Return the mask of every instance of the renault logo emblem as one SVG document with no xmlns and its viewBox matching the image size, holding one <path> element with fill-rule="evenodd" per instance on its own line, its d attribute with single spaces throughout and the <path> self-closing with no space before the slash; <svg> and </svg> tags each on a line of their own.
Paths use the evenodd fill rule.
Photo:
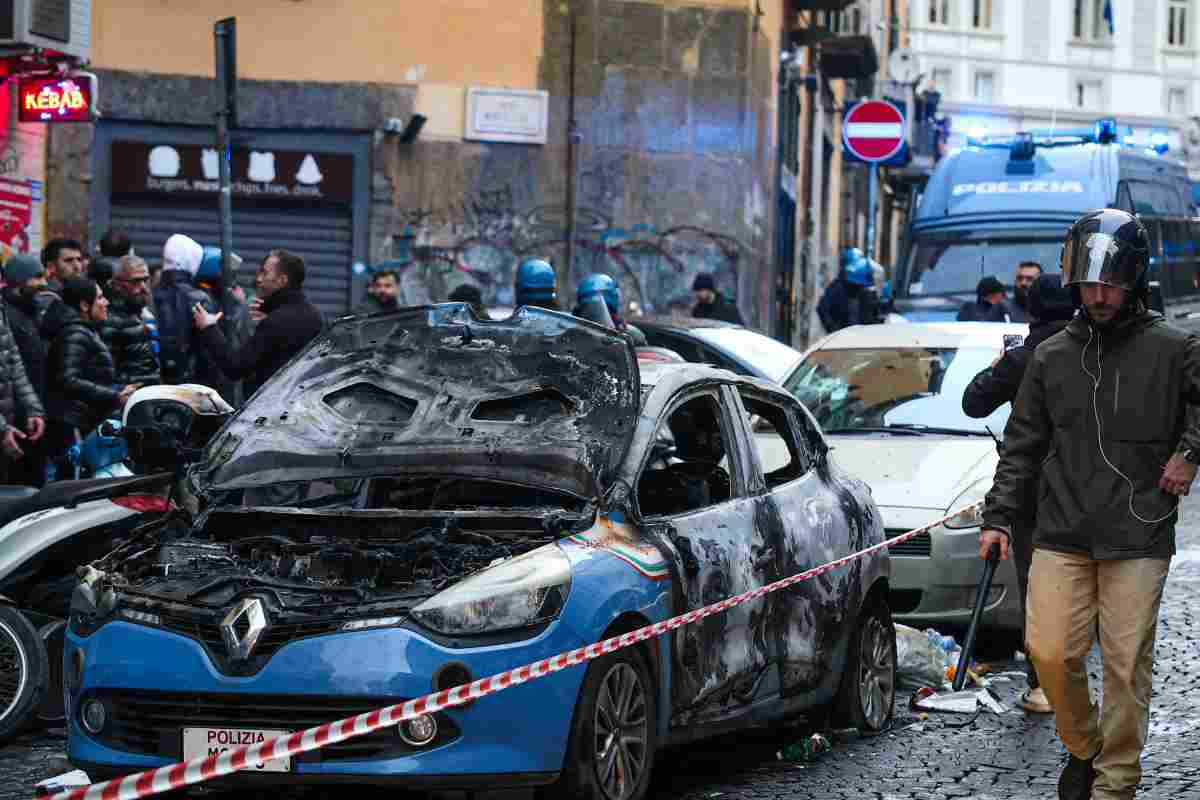
<svg viewBox="0 0 1200 800">
<path fill-rule="evenodd" d="M 232 658 L 242 660 L 249 658 L 260 637 L 267 627 L 266 613 L 262 601 L 256 597 L 243 600 L 233 607 L 221 622 L 220 628 L 227 650 Z"/>
</svg>

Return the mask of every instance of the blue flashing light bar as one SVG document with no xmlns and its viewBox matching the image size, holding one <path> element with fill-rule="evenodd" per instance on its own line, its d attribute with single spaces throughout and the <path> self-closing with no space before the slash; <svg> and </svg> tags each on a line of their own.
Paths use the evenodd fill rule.
<svg viewBox="0 0 1200 800">
<path fill-rule="evenodd" d="M 1014 160 L 1026 160 L 1032 158 L 1032 149 L 1039 147 L 1052 147 L 1091 144 L 1114 144 L 1125 147 L 1144 149 L 1161 156 L 1169 151 L 1168 135 L 1164 130 L 1151 133 L 1149 145 L 1143 140 L 1134 141 L 1132 129 L 1129 125 L 1119 126 L 1114 118 L 1099 119 L 1091 128 L 1071 128 L 1037 129 L 1019 132 L 1014 135 L 968 135 L 966 144 L 968 148 L 1008 149 Z"/>
</svg>

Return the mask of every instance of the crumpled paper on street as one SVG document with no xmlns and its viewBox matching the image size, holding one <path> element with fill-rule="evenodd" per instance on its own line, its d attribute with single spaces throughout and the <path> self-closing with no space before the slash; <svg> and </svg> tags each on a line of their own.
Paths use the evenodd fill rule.
<svg viewBox="0 0 1200 800">
<path fill-rule="evenodd" d="M 969 714 L 974 713 L 982 706 L 997 714 L 1005 713 L 1008 709 L 986 689 L 976 689 L 956 692 L 936 693 L 926 695 L 918 698 L 915 703 L 915 707 L 922 710 Z"/>
</svg>

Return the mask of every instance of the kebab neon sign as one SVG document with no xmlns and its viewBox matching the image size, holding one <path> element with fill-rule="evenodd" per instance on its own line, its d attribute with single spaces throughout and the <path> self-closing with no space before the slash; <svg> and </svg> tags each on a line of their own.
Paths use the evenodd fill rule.
<svg viewBox="0 0 1200 800">
<path fill-rule="evenodd" d="M 64 77 L 22 77 L 19 83 L 19 121 L 24 122 L 85 122 L 93 120 L 93 83 L 90 76 L 68 76 Z"/>
</svg>

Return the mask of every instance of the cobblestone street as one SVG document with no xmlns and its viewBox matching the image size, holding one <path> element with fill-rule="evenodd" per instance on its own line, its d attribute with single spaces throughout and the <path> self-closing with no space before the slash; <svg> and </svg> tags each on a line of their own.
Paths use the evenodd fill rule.
<svg viewBox="0 0 1200 800">
<path fill-rule="evenodd" d="M 892 731 L 870 739 L 835 741 L 833 750 L 811 764 L 778 761 L 775 753 L 807 732 L 803 726 L 725 737 L 661 756 L 651 797 L 685 800 L 732 800 L 781 797 L 914 799 L 970 797 L 979 800 L 1018 800 L 1057 797 L 1055 786 L 1065 754 L 1054 734 L 1052 717 L 1032 717 L 1017 709 L 999 716 L 985 711 L 974 717 L 936 713 L 923 723 L 906 710 L 898 710 Z M 1200 763 L 1194 758 L 1200 739 L 1200 629 L 1195 614 L 1200 605 L 1200 497 L 1194 495 L 1185 502 L 1185 522 L 1179 530 L 1179 548 L 1166 589 L 1158 638 L 1150 738 L 1145 757 L 1145 775 L 1139 798 L 1169 800 L 1200 797 Z M 65 771 L 65 740 L 60 731 L 26 736 L 21 742 L 0 750 L 0 800 L 31 799 L 36 780 Z M 1025 684 L 1020 680 L 994 685 L 1010 707 Z M 336 795 L 337 790 L 291 789 L 287 796 L 311 798 Z M 1099 685 L 1100 664 L 1094 652 L 1090 670 L 1095 687 Z M 210 790 L 191 789 L 188 795 L 230 797 Z M 236 800 L 265 796 L 263 792 L 242 792 Z"/>
</svg>

